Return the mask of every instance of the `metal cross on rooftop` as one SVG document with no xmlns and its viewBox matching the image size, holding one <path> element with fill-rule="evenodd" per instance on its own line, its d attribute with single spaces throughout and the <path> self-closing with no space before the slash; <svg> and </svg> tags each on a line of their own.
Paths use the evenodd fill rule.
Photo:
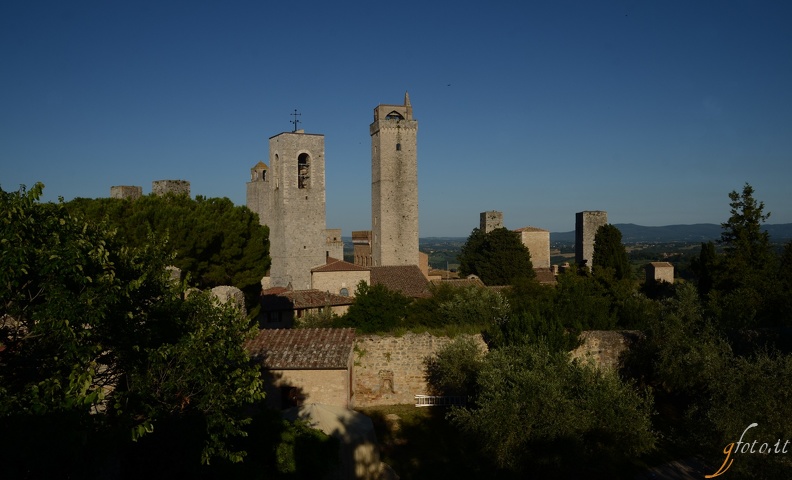
<svg viewBox="0 0 792 480">
<path fill-rule="evenodd" d="M 295 108 L 294 112 L 295 113 L 289 114 L 295 118 L 289 122 L 294 125 L 293 133 L 294 131 L 295 133 L 298 129 L 298 123 L 302 123 L 301 122 L 297 117 L 297 116 L 301 116 L 301 114 L 296 112 L 298 111 Z"/>
</svg>

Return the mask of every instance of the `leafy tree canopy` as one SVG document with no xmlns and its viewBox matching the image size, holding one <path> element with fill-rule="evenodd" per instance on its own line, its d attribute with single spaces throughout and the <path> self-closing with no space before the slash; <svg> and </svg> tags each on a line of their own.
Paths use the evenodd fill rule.
<svg viewBox="0 0 792 480">
<path fill-rule="evenodd" d="M 471 376 L 475 377 L 475 396 L 470 406 L 453 408 L 449 416 L 452 422 L 471 437 L 502 468 L 518 474 L 520 479 L 532 474 L 542 477 L 575 477 L 597 473 L 622 473 L 624 463 L 653 449 L 655 441 L 650 422 L 651 402 L 647 395 L 637 393 L 630 384 L 622 382 L 614 372 L 605 372 L 571 361 L 568 354 L 551 350 L 541 342 L 517 344 L 491 351 L 479 361 L 473 350 L 453 344 L 437 356 L 431 370 L 443 385 L 469 385 Z M 464 369 L 446 368 L 442 365 L 445 359 L 467 359 L 459 363 Z"/>
<path fill-rule="evenodd" d="M 334 325 L 341 327 L 353 327 L 364 333 L 383 332 L 392 330 L 402 324 L 407 312 L 407 308 L 412 300 L 399 292 L 389 290 L 386 286 L 379 284 L 371 285 L 361 280 L 356 289 L 355 302 L 351 305 L 346 314 L 335 320 Z"/>
<path fill-rule="evenodd" d="M 522 278 L 535 278 L 529 250 L 522 242 L 518 233 L 502 228 L 495 229 L 487 233 L 477 228 L 472 232 L 462 249 L 458 258 L 460 262 L 459 273 L 464 276 L 475 274 L 488 286 L 509 285 Z"/>
<path fill-rule="evenodd" d="M 89 460 L 97 450 L 107 449 L 158 431 L 158 424 L 195 418 L 204 445 L 202 459 L 207 463 L 212 457 L 240 461 L 244 454 L 230 443 L 248 421 L 241 408 L 263 397 L 259 370 L 251 365 L 242 344 L 251 333 L 247 321 L 233 307 L 220 308 L 207 295 L 196 293 L 183 300 L 182 285 L 170 282 L 166 269 L 173 259 L 156 243 L 134 248 L 104 222 L 87 222 L 70 214 L 64 205 L 38 203 L 44 185 L 38 184 L 28 191 L 0 192 L 0 408 L 0 428 L 6 441 L 0 448 L 13 461 L 4 465 L 5 471 L 44 477 L 63 477 L 101 466 Z M 52 425 L 65 427 L 52 436 Z"/>
<path fill-rule="evenodd" d="M 256 305 L 261 288 L 260 281 L 270 267 L 268 228 L 260 225 L 257 216 L 245 207 L 236 207 L 228 198 L 207 198 L 200 196 L 193 199 L 185 195 L 172 195 L 158 196 L 153 194 L 133 200 L 108 198 L 92 199 L 79 198 L 66 203 L 68 210 L 76 215 L 82 215 L 92 223 L 107 221 L 112 227 L 117 229 L 119 238 L 129 247 L 141 247 L 149 242 L 151 235 L 167 240 L 167 248 L 174 252 L 173 264 L 189 275 L 189 282 L 202 289 L 222 285 L 231 285 L 245 291 L 249 306 Z"/>
<path fill-rule="evenodd" d="M 595 237 L 593 256 L 592 262 L 594 270 L 599 269 L 612 271 L 616 279 L 622 280 L 631 277 L 631 269 L 628 257 L 624 246 L 622 243 L 622 234 L 618 228 L 611 224 L 607 224 L 600 227 L 597 231 Z"/>
</svg>

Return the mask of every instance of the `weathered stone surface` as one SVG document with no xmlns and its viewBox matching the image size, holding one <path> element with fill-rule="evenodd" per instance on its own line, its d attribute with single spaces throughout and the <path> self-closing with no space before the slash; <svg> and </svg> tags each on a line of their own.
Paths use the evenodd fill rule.
<svg viewBox="0 0 792 480">
<path fill-rule="evenodd" d="M 220 303 L 225 304 L 230 302 L 239 308 L 242 313 L 246 314 L 244 293 L 239 288 L 231 286 L 219 286 L 212 288 L 211 293 Z"/>
<path fill-rule="evenodd" d="M 599 368 L 604 368 L 611 369 L 618 368 L 621 355 L 629 349 L 631 345 L 640 339 L 643 334 L 638 331 L 585 331 L 581 333 L 583 344 L 571 352 L 572 358 L 579 359 L 584 362 L 591 362 Z"/>
<path fill-rule="evenodd" d="M 158 180 L 152 182 L 152 193 L 159 196 L 165 195 L 169 193 L 176 195 L 183 195 L 190 196 L 190 182 L 185 180 Z"/>
<path fill-rule="evenodd" d="M 447 337 L 436 337 L 427 333 L 421 334 L 408 333 L 400 337 L 390 336 L 366 335 L 357 337 L 354 349 L 354 385 L 356 406 L 362 407 L 380 405 L 403 404 L 413 404 L 415 395 L 428 393 L 425 377 L 425 361 L 454 339 Z M 487 348 L 481 336 L 477 335 L 473 337 L 483 350 Z"/>
<path fill-rule="evenodd" d="M 595 236 L 599 227 L 608 224 L 607 212 L 603 211 L 584 211 L 576 213 L 576 226 L 575 233 L 576 237 L 575 248 L 575 260 L 578 266 L 585 266 L 590 269 L 592 264 Z"/>
</svg>

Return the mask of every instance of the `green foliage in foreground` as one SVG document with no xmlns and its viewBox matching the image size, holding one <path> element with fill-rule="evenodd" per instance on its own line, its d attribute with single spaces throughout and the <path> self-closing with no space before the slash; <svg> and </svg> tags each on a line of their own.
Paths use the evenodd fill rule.
<svg viewBox="0 0 792 480">
<path fill-rule="evenodd" d="M 653 449 L 655 442 L 650 419 L 652 404 L 648 393 L 640 394 L 629 384 L 622 381 L 612 372 L 603 372 L 571 360 L 566 352 L 552 351 L 542 343 L 511 345 L 491 351 L 482 358 L 477 350 L 459 340 L 439 353 L 429 365 L 428 376 L 439 390 L 461 387 L 474 393 L 470 406 L 453 408 L 448 418 L 457 427 L 502 469 L 521 475 L 573 475 L 588 472 L 619 472 L 624 465 Z"/>
<path fill-rule="evenodd" d="M 83 215 L 88 222 L 95 224 L 106 221 L 110 227 L 115 228 L 122 243 L 131 248 L 141 248 L 149 242 L 152 235 L 167 240 L 166 246 L 174 255 L 172 262 L 186 274 L 191 285 L 204 289 L 222 285 L 230 285 L 239 288 L 245 292 L 249 309 L 258 305 L 258 296 L 261 290 L 260 281 L 270 267 L 268 228 L 260 225 L 257 215 L 245 207 L 237 207 L 228 198 L 207 198 L 199 196 L 193 199 L 185 195 L 172 195 L 158 196 L 153 194 L 133 200 L 106 198 L 95 199 L 77 198 L 67 203 L 66 207 L 75 216 Z"/>
<path fill-rule="evenodd" d="M 510 285 L 521 279 L 529 279 L 535 277 L 529 250 L 522 242 L 519 234 L 503 228 L 499 228 L 486 233 L 476 227 L 472 232 L 462 249 L 458 257 L 460 262 L 459 273 L 464 276 L 475 274 L 488 286 L 497 286 Z"/>
<path fill-rule="evenodd" d="M 5 473 L 49 477 L 88 474 L 105 466 L 91 458 L 98 452 L 126 451 L 130 441 L 156 436 L 163 425 L 189 424 L 195 427 L 191 438 L 202 445 L 194 462 L 215 460 L 242 461 L 246 452 L 236 448 L 233 440 L 244 434 L 249 419 L 242 408 L 263 398 L 261 377 L 242 346 L 251 333 L 248 322 L 232 307 L 218 307 L 208 295 L 196 293 L 183 300 L 183 286 L 170 283 L 165 267 L 173 260 L 156 242 L 134 249 L 105 223 L 86 222 L 70 214 L 63 204 L 39 204 L 43 186 L 39 183 L 29 191 L 0 192 L 0 410 L 1 451 L 6 454 Z M 59 427 L 54 436 L 50 426 Z"/>
</svg>

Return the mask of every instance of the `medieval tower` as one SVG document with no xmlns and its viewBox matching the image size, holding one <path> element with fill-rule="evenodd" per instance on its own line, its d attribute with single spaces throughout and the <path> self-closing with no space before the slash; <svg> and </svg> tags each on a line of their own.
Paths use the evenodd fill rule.
<svg viewBox="0 0 792 480">
<path fill-rule="evenodd" d="M 585 211 L 576 213 L 575 244 L 575 260 L 579 267 L 585 266 L 591 270 L 592 264 L 595 239 L 598 228 L 608 223 L 606 211 Z"/>
<path fill-rule="evenodd" d="M 259 218 L 259 224 L 266 225 L 268 220 L 266 217 L 270 209 L 269 204 L 269 196 L 270 184 L 268 174 L 268 167 L 264 162 L 260 161 L 251 169 L 251 176 L 250 180 L 247 184 L 246 195 L 246 205 L 252 211 L 258 214 Z"/>
<path fill-rule="evenodd" d="M 269 227 L 271 265 L 269 285 L 273 287 L 291 287 L 296 290 L 311 289 L 311 269 L 325 263 L 327 248 L 325 210 L 325 167 L 324 136 L 319 134 L 306 134 L 301 130 L 278 134 L 269 139 L 269 168 L 261 161 L 251 169 L 251 180 L 247 184 L 247 206 L 259 215 L 260 223 Z M 336 235 L 340 238 L 340 231 Z"/>
<path fill-rule="evenodd" d="M 405 92 L 404 105 L 378 105 L 374 110 L 374 120 L 370 127 L 372 151 L 372 261 L 374 266 L 419 265 L 417 157 L 417 121 L 413 119 L 413 113 L 408 94 Z"/>
</svg>

